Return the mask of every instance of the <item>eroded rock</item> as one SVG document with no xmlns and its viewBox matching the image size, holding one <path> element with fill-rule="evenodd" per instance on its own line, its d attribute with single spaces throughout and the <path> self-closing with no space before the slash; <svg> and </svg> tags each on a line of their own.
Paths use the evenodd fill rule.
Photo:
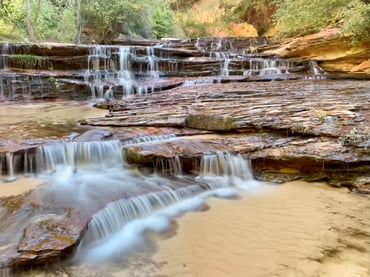
<svg viewBox="0 0 370 277">
<path fill-rule="evenodd" d="M 297 57 L 301 58 L 312 59 L 318 61 L 321 67 L 327 71 L 344 72 L 359 72 L 368 73 L 368 59 L 370 58 L 369 45 L 368 43 L 354 46 L 351 42 L 351 38 L 343 34 L 339 28 L 330 28 L 317 33 L 308 35 L 294 39 L 287 43 L 275 49 L 266 50 L 266 53 L 278 55 L 282 57 L 291 58 Z"/>
</svg>

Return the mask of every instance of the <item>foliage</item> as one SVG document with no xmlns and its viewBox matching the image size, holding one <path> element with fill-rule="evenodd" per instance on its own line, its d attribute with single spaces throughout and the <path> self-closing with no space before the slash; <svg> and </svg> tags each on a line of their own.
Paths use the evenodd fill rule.
<svg viewBox="0 0 370 277">
<path fill-rule="evenodd" d="M 15 54 L 17 55 L 13 55 L 9 56 L 9 62 L 13 68 L 14 67 L 21 69 L 32 69 L 36 68 L 40 69 L 44 69 L 49 67 L 49 64 L 45 57 L 23 54 Z"/>
<path fill-rule="evenodd" d="M 195 20 L 191 19 L 186 19 L 182 24 L 182 28 L 184 29 L 185 33 L 186 36 L 191 38 L 204 37 L 208 37 L 209 35 L 208 31 L 206 30 L 210 27 L 209 24 L 205 23 L 196 22 Z"/>
<path fill-rule="evenodd" d="M 148 37 L 159 37 L 171 35 L 174 24 L 174 15 L 170 5 L 170 0 L 110 0 L 108 5 L 107 1 L 91 0 L 30 0 L 30 9 L 31 19 L 28 23 L 30 23 L 35 34 L 36 40 L 41 41 L 73 42 L 79 33 L 80 27 L 84 30 L 87 35 L 94 35 L 96 42 L 109 42 L 121 33 L 132 36 Z M 27 30 L 27 21 L 25 0 L 0 0 L 0 40 L 13 41 L 24 41 L 33 38 L 28 38 Z"/>
<path fill-rule="evenodd" d="M 97 41 L 102 41 L 109 42 L 121 33 L 132 36 L 138 36 L 146 38 L 166 36 L 170 34 L 173 24 L 172 18 L 173 14 L 168 1 L 154 0 L 149 1 L 145 0 L 111 0 L 109 6 L 103 2 L 98 0 L 93 0 L 82 6 L 82 15 L 85 27 L 92 30 L 97 36 Z"/>
<path fill-rule="evenodd" d="M 365 1 L 357 0 L 313 0 L 309 1 L 301 0 L 279 0 L 278 3 L 278 8 L 275 17 L 276 22 L 278 25 L 279 36 L 284 37 L 288 37 L 307 34 L 318 31 L 327 26 L 333 24 L 337 26 L 342 27 L 344 31 L 355 36 L 356 39 L 365 40 L 370 38 L 368 36 L 370 28 L 370 4 Z"/>
<path fill-rule="evenodd" d="M 343 12 L 343 18 L 347 18 L 343 24 L 343 30 L 344 32 L 353 36 L 353 42 L 357 43 L 366 40 L 370 40 L 370 2 L 366 3 L 356 0 L 349 4 L 347 9 Z"/>
<path fill-rule="evenodd" d="M 178 28 L 180 24 L 186 36 L 191 37 L 209 36 L 211 29 L 221 31 L 230 24 L 246 22 L 253 25 L 257 30 L 259 34 L 263 34 L 275 24 L 279 37 L 290 37 L 307 34 L 318 31 L 329 25 L 334 25 L 342 28 L 344 34 L 352 36 L 354 42 L 370 41 L 370 0 L 219 0 L 215 1 L 209 0 L 111 0 L 107 1 L 95 0 L 27 0 L 30 4 L 28 20 L 26 0 L 0 0 L 0 40 L 11 41 L 23 41 L 32 40 L 31 31 L 34 31 L 36 40 L 41 41 L 71 42 L 80 37 L 81 31 L 85 36 L 85 42 L 109 43 L 121 34 L 149 38 L 158 38 L 172 36 L 174 32 L 181 33 Z"/>
<path fill-rule="evenodd" d="M 161 38 L 165 37 L 170 36 L 173 30 L 174 20 L 174 15 L 171 9 L 168 7 L 164 9 L 157 7 L 152 17 L 153 35 L 157 38 Z"/>
</svg>

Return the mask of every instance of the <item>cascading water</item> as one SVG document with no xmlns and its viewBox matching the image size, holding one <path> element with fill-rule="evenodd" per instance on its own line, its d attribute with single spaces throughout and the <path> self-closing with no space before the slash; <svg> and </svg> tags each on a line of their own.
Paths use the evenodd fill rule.
<svg viewBox="0 0 370 277">
<path fill-rule="evenodd" d="M 94 166 L 100 169 L 108 168 L 112 166 L 119 166 L 123 164 L 122 149 L 122 144 L 118 141 L 94 141 L 90 142 L 79 142 L 59 143 L 43 146 L 37 149 L 38 167 L 43 169 L 47 172 L 55 172 L 60 169 L 71 168 L 76 171 L 81 167 L 87 166 L 90 167 Z"/>
<path fill-rule="evenodd" d="M 249 66 L 247 70 L 244 70 L 243 75 L 249 76 L 254 75 L 270 75 L 289 74 L 289 69 L 292 67 L 289 61 L 285 61 L 276 59 L 254 58 L 250 58 L 249 62 Z"/>
<path fill-rule="evenodd" d="M 178 188 L 163 187 L 158 191 L 116 201 L 109 204 L 99 212 L 95 214 L 89 225 L 87 233 L 78 253 L 80 259 L 92 262 L 103 261 L 117 255 L 126 254 L 139 247 L 144 247 L 148 243 L 145 231 L 161 232 L 171 227 L 171 218 L 187 211 L 198 209 L 204 205 L 207 198 L 215 196 L 220 197 L 235 197 L 237 193 L 233 186 L 248 186 L 247 182 L 252 182 L 253 178 L 247 162 L 239 155 L 233 155 L 229 153 L 216 153 L 202 156 L 201 169 L 198 177 L 191 182 L 196 184 Z M 163 178 L 158 176 L 148 178 L 158 182 Z M 236 182 L 232 178 L 236 178 L 240 181 Z M 225 177 L 221 181 L 220 177 Z"/>
<path fill-rule="evenodd" d="M 250 167 L 248 163 L 240 154 L 236 155 L 228 153 L 219 152 L 214 154 L 205 154 L 202 158 L 200 164 L 200 168 L 199 175 L 197 178 L 198 180 L 205 181 L 211 184 L 215 183 L 217 184 L 219 183 L 225 186 L 229 186 L 233 185 L 243 187 L 247 187 L 255 183 Z"/>
<path fill-rule="evenodd" d="M 121 142 L 117 141 L 102 141 L 80 142 L 58 142 L 23 151 L 15 152 L 7 152 L 0 155 L 0 175 L 5 182 L 9 182 L 13 181 L 18 177 L 24 175 L 48 175 L 68 169 L 75 172 L 82 168 L 99 169 L 103 170 L 112 167 L 122 167 L 123 163 L 122 148 Z"/>
<path fill-rule="evenodd" d="M 143 49 L 138 49 L 133 46 L 97 46 L 91 48 L 87 63 L 88 65 L 87 70 L 84 75 L 85 83 L 90 86 L 91 94 L 92 98 L 100 98 L 111 99 L 119 90 L 123 96 L 131 96 L 135 94 L 147 94 L 148 88 L 139 85 L 137 76 L 153 79 L 158 79 L 159 75 L 158 58 L 155 56 L 153 47 L 147 47 Z M 138 65 L 138 68 L 132 68 L 134 63 Z"/>
<path fill-rule="evenodd" d="M 4 44 L 1 50 L 0 66 L 0 70 L 5 69 L 7 69 L 8 63 L 8 58 L 11 52 L 10 47 L 8 43 L 4 43 Z"/>
<path fill-rule="evenodd" d="M 181 160 L 180 160 L 178 156 L 168 159 L 158 159 L 155 163 L 154 167 L 157 172 L 166 174 L 172 176 L 181 177 L 183 173 Z"/>
<path fill-rule="evenodd" d="M 155 142 L 159 141 L 170 140 L 176 138 L 176 135 L 172 134 L 168 134 L 166 135 L 149 135 L 139 136 L 134 138 L 130 140 L 125 142 L 125 145 L 135 144 L 151 142 Z"/>
<path fill-rule="evenodd" d="M 106 238 L 113 233 L 119 231 L 122 227 L 125 224 L 132 220 L 146 216 L 152 213 L 156 210 L 162 209 L 181 200 L 198 194 L 204 190 L 198 184 L 184 188 L 174 189 L 167 189 L 162 191 L 150 193 L 126 199 L 116 201 L 109 204 L 102 210 L 95 215 L 89 224 L 88 232 L 85 236 L 85 243 L 91 241 L 95 242 L 104 238 Z"/>
</svg>

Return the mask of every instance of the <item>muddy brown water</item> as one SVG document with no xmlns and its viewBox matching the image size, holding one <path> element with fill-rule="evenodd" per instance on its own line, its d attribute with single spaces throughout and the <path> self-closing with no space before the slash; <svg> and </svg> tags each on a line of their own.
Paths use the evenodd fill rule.
<svg viewBox="0 0 370 277">
<path fill-rule="evenodd" d="M 176 227 L 169 236 L 153 238 L 155 246 L 105 265 L 75 264 L 71 266 L 63 266 L 48 272 L 34 271 L 21 275 L 22 277 L 35 276 L 43 277 L 60 276 L 144 276 L 159 277 L 181 276 L 220 277 L 228 276 L 245 277 L 273 276 L 332 277 L 369 277 L 370 245 L 369 237 L 370 231 L 370 220 L 368 211 L 370 207 L 369 197 L 350 193 L 345 189 L 332 188 L 322 183 L 309 183 L 297 181 L 280 185 L 266 185 L 261 189 L 256 190 L 240 191 L 241 199 L 236 200 L 212 198 L 208 200 L 209 211 L 188 213 L 176 219 Z"/>
<path fill-rule="evenodd" d="M 51 139 L 60 138 L 67 136 L 72 132 L 83 132 L 84 129 L 76 125 L 79 120 L 94 117 L 104 116 L 107 112 L 106 110 L 97 109 L 92 107 L 92 103 L 87 102 L 59 101 L 54 102 L 41 102 L 20 104 L 16 103 L 0 104 L 0 143 L 5 144 L 8 142 L 21 142 L 28 140 L 51 138 Z"/>
</svg>

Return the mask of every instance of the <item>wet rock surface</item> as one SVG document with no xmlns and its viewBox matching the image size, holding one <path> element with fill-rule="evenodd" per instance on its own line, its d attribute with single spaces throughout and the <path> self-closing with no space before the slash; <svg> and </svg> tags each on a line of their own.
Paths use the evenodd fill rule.
<svg viewBox="0 0 370 277">
<path fill-rule="evenodd" d="M 12 168 L 12 173 L 26 173 L 26 160 L 42 146 L 51 142 L 76 144 L 85 142 L 118 140 L 125 145 L 124 155 L 128 162 L 147 173 L 159 168 L 162 174 L 170 176 L 165 186 L 170 188 L 185 187 L 194 183 L 193 179 L 178 179 L 174 177 L 173 161 L 181 165 L 182 174 L 199 174 L 202 155 L 223 152 L 237 153 L 250 160 L 256 179 L 280 182 L 301 179 L 311 181 L 324 180 L 335 186 L 345 186 L 358 193 L 369 193 L 370 165 L 370 81 L 356 79 L 368 79 L 368 50 L 353 53 L 350 61 L 342 53 L 325 52 L 323 46 L 329 40 L 339 40 L 339 34 L 334 30 L 323 39 L 319 35 L 296 41 L 280 48 L 271 49 L 271 43 L 264 38 L 227 41 L 218 39 L 172 42 L 149 51 L 147 47 L 157 46 L 157 40 L 143 43 L 122 41 L 126 45 L 134 45 L 137 56 L 126 70 L 114 71 L 106 62 L 113 64 L 127 48 L 47 45 L 15 46 L 1 57 L 2 88 L 0 98 L 2 102 L 49 97 L 59 102 L 60 98 L 76 99 L 92 97 L 102 113 L 81 118 L 69 117 L 65 120 L 51 122 L 44 119 L 55 111 L 42 108 L 36 120 L 18 120 L 6 123 L 7 110 L 3 113 L 0 138 L 0 172 L 6 177 L 14 160 L 18 168 Z M 0 198 L 1 246 L 0 263 L 15 268 L 54 262 L 72 253 L 81 241 L 92 216 L 109 202 L 163 189 L 160 184 L 154 182 L 145 188 L 139 184 L 135 190 L 108 191 L 91 199 L 95 204 L 85 209 L 73 191 L 56 191 L 67 198 L 58 198 L 44 186 L 22 195 Z M 28 64 L 9 57 L 13 55 L 31 54 L 42 56 L 31 70 Z M 320 69 L 310 62 L 309 57 L 318 60 L 326 69 L 338 70 L 338 64 L 345 63 L 341 70 L 346 76 L 313 71 Z M 133 71 L 134 78 L 123 84 L 121 74 L 129 69 Z M 136 92 L 125 97 L 124 86 L 130 83 Z M 159 56 L 157 68 L 148 70 L 154 54 Z M 114 78 L 99 75 L 102 71 L 112 73 Z M 294 59 L 281 60 L 276 54 Z M 164 138 L 157 141 L 152 141 L 151 136 Z M 308 40 L 316 49 L 306 47 Z M 25 83 L 30 90 L 22 91 Z M 70 103 L 76 106 L 82 111 L 85 107 Z M 255 52 L 260 54 L 250 57 Z"/>
<path fill-rule="evenodd" d="M 87 120 L 87 124 L 95 126 L 170 126 L 195 128 L 217 134 L 217 136 L 208 135 L 177 139 L 167 142 L 129 147 L 126 152 L 128 160 L 133 163 L 149 165 L 159 159 L 171 159 L 177 157 L 183 160 L 190 172 L 196 170 L 196 166 L 189 166 L 189 159 L 199 160 L 203 153 L 227 152 L 236 152 L 243 153 L 250 158 L 258 176 L 262 179 L 271 179 L 275 171 L 277 180 L 284 175 L 293 178 L 305 178 L 321 180 L 335 179 L 337 184 L 352 182 L 351 187 L 357 187 L 354 177 L 358 174 L 367 175 L 369 158 L 368 148 L 370 115 L 369 110 L 369 96 L 370 81 L 345 81 L 339 82 L 327 80 L 290 81 L 266 83 L 239 83 L 181 87 L 168 91 L 116 102 L 108 117 Z M 363 185 L 355 190 L 362 192 Z"/>
</svg>

